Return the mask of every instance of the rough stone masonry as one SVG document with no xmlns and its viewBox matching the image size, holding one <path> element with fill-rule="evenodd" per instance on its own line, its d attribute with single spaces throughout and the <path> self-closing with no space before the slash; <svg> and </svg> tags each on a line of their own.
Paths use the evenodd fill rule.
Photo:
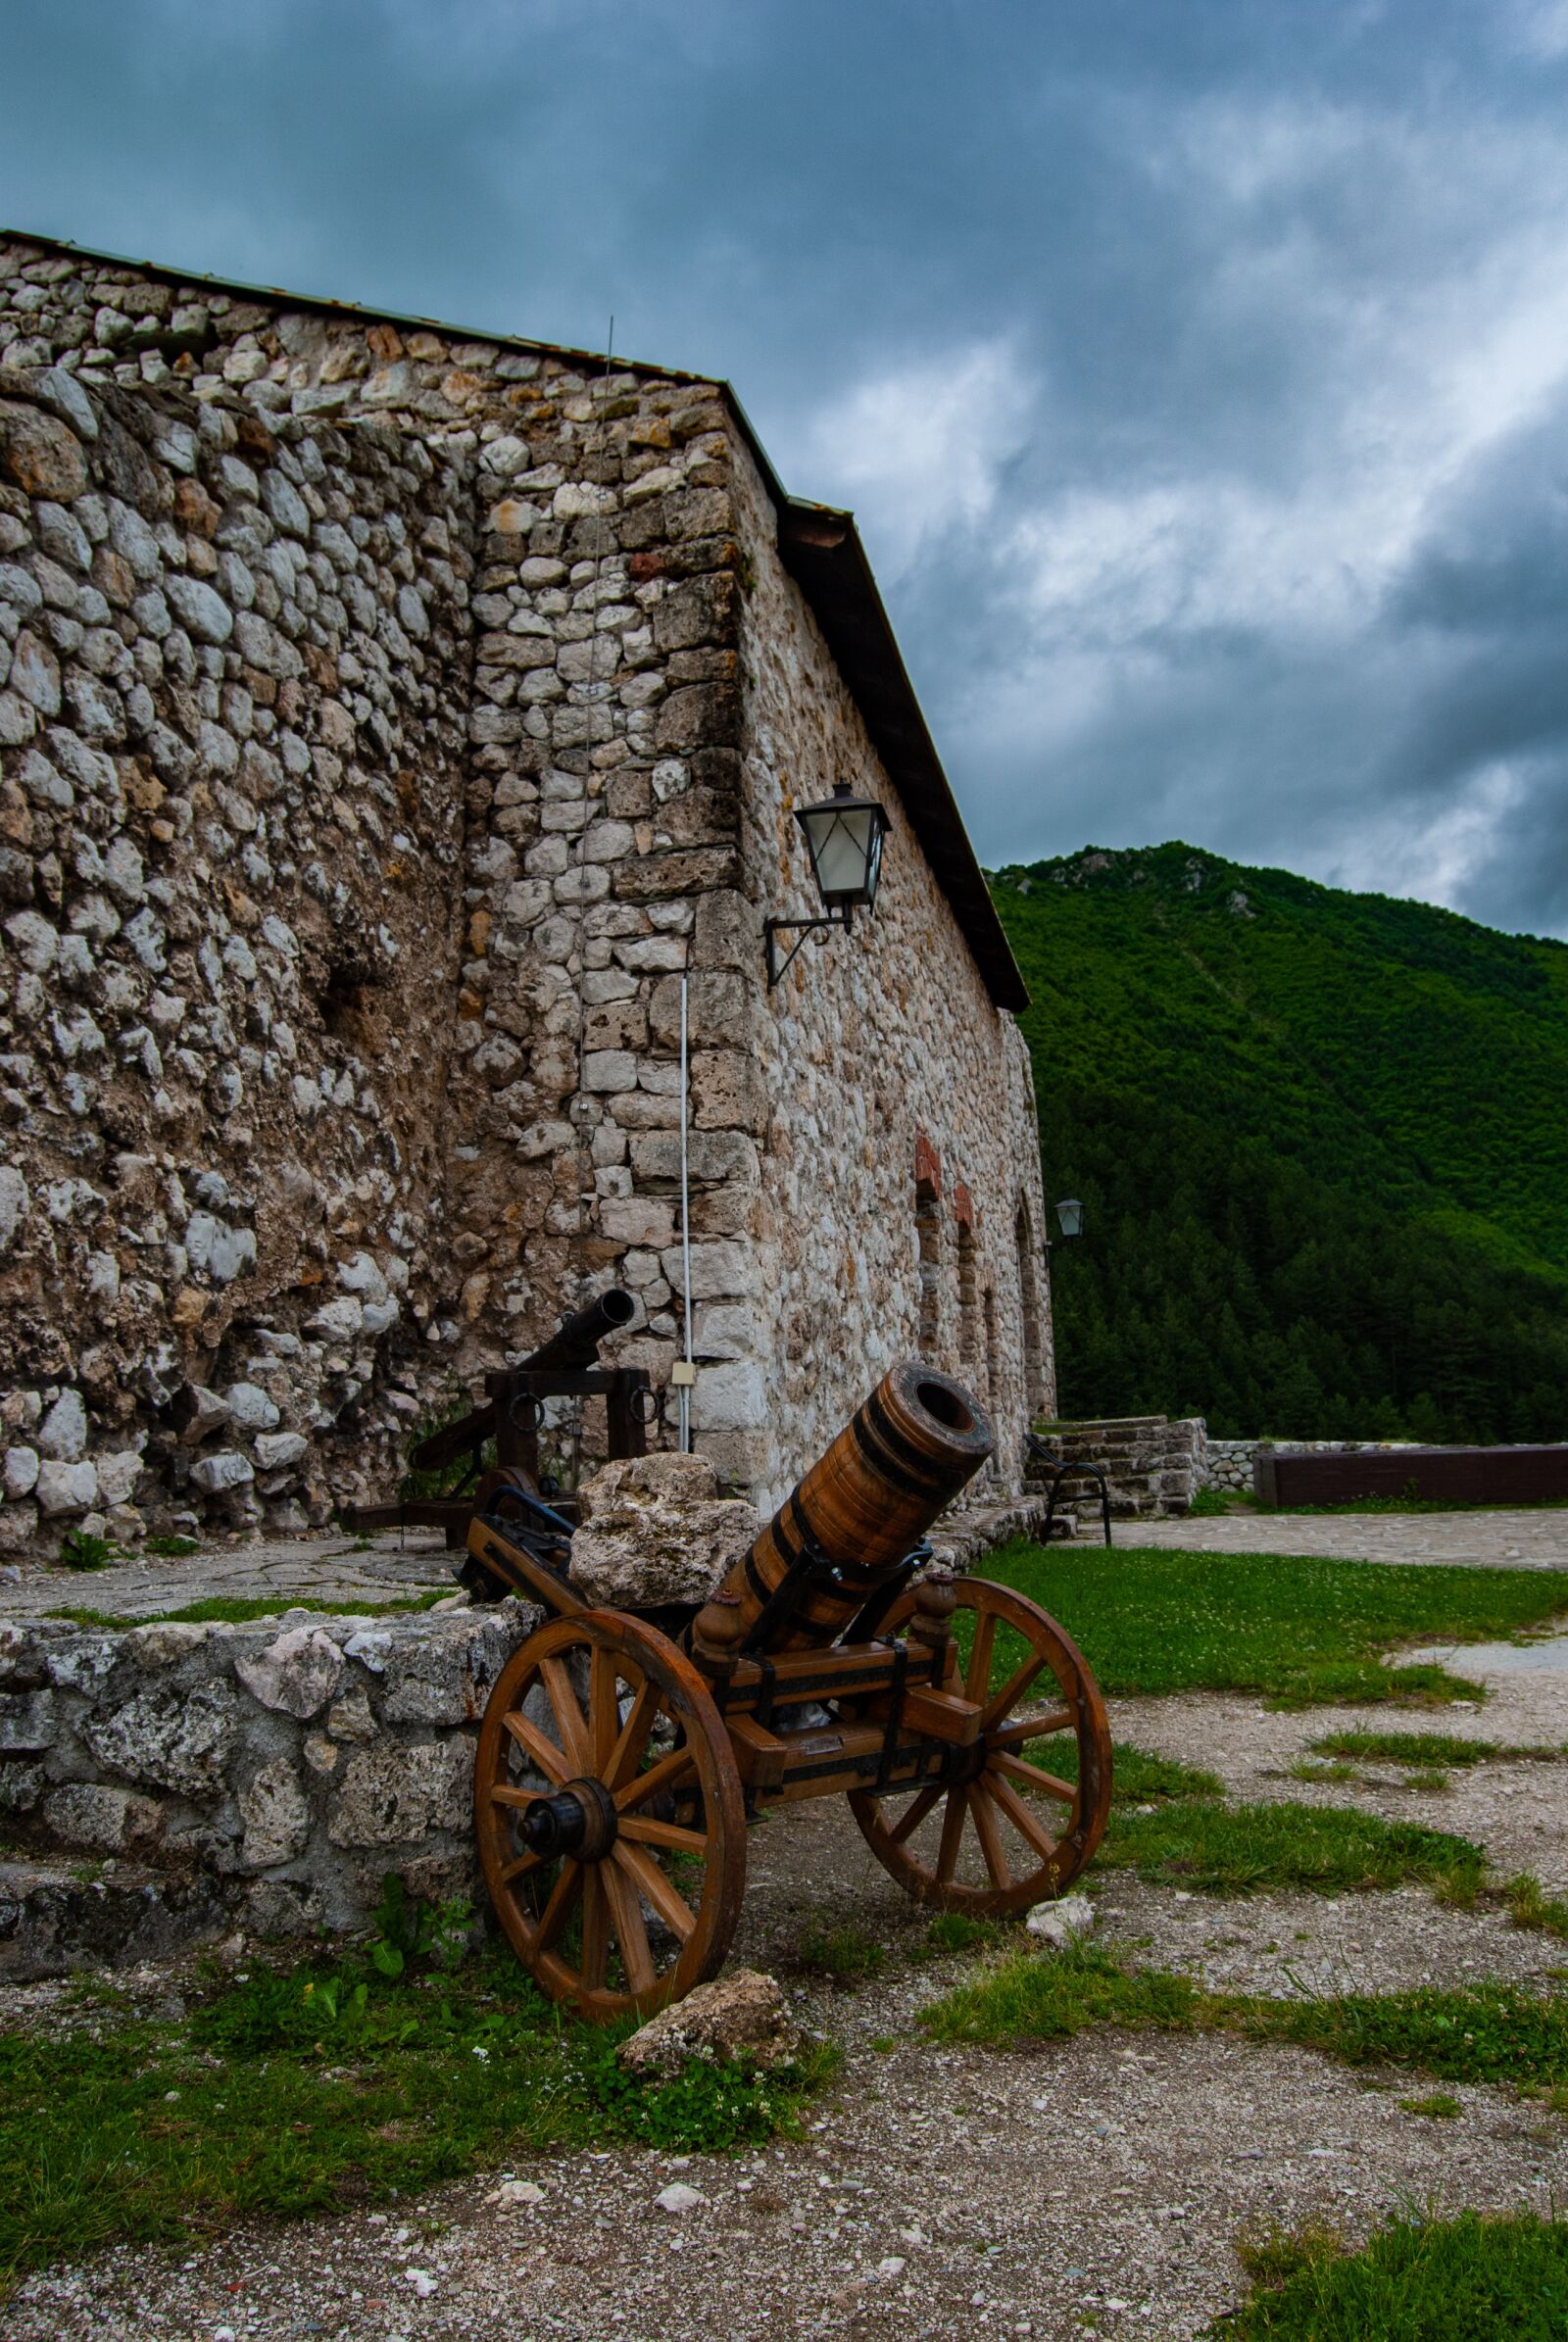
<svg viewBox="0 0 1568 2342">
<path fill-rule="evenodd" d="M 615 1354 L 664 1386 L 684 1334 L 679 1175 L 681 978 L 689 980 L 690 1235 L 698 1445 L 739 1494 L 771 1504 L 897 1355 L 918 1347 L 976 1386 L 1003 1433 L 994 1479 L 1016 1488 L 1024 1419 L 1054 1395 L 1038 1147 L 1017 977 L 848 517 L 785 498 L 724 385 L 195 280 L 17 236 L 0 253 L 0 1547 L 44 1552 L 80 1527 L 131 1541 L 151 1529 L 300 1532 L 345 1501 L 393 1490 L 412 1428 L 548 1334 L 563 1310 L 615 1280 L 643 1304 Z M 878 909 L 765 988 L 761 918 L 815 906 L 793 810 L 843 780 L 882 801 L 891 818 Z"/>
</svg>

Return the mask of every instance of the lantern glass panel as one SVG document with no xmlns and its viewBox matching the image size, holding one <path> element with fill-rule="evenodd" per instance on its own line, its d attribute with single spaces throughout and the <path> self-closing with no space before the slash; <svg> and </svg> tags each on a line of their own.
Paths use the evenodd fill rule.
<svg viewBox="0 0 1568 2342">
<path fill-rule="evenodd" d="M 887 825 L 884 810 L 875 802 L 854 800 L 845 789 L 822 804 L 801 810 L 799 817 L 806 834 L 817 886 L 830 908 L 846 904 L 872 906 L 879 879 L 883 832 Z"/>
<path fill-rule="evenodd" d="M 1083 1206 L 1081 1200 L 1076 1198 L 1066 1198 L 1058 1201 L 1054 1207 L 1063 1239 L 1077 1237 L 1082 1231 Z"/>
</svg>

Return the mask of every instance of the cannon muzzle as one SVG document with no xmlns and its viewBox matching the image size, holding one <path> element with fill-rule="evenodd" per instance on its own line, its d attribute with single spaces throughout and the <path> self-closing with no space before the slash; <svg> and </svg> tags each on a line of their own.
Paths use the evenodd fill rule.
<svg viewBox="0 0 1568 2342">
<path fill-rule="evenodd" d="M 992 1428 L 976 1400 L 956 1381 L 917 1358 L 895 1365 L 776 1513 L 744 1560 L 728 1574 L 718 1593 L 724 1609 L 738 1602 L 742 1644 L 755 1636 L 760 1621 L 768 1649 L 823 1646 L 836 1640 L 993 1452 Z"/>
</svg>

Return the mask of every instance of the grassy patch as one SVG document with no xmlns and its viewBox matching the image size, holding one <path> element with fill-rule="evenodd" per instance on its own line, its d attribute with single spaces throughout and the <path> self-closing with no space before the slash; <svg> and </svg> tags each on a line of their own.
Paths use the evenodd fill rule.
<svg viewBox="0 0 1568 2342">
<path fill-rule="evenodd" d="M 1527 2214 L 1491 2219 L 1468 2212 L 1451 2220 L 1405 2220 L 1393 2222 L 1357 2252 L 1322 2228 L 1237 2247 L 1255 2286 L 1250 2301 L 1216 2327 L 1234 2342 L 1473 2342 L 1474 2337 L 1506 2335 L 1514 2342 L 1557 2342 L 1568 2327 L 1568 2224 Z"/>
<path fill-rule="evenodd" d="M 1319 1754 L 1424 1769 L 1468 1767 L 1494 1761 L 1516 1760 L 1555 1761 L 1565 1753 L 1557 1747 L 1541 1744 L 1503 1744 L 1435 1732 L 1342 1731 L 1326 1734 L 1310 1744 Z"/>
<path fill-rule="evenodd" d="M 1131 1743 L 1113 1741 L 1112 1807 L 1194 1798 L 1224 1798 L 1223 1781 L 1213 1773 L 1143 1749 Z M 1027 1744 L 1020 1753 L 1063 1781 L 1077 1781 L 1080 1758 L 1076 1742 L 1060 1735 Z"/>
<path fill-rule="evenodd" d="M 1021 1951 L 957 1986 L 920 2012 L 919 2025 L 938 2038 L 1002 2043 L 1023 2038 L 1062 2038 L 1101 2023 L 1138 2029 L 1237 2031 L 1254 2039 L 1290 2042 L 1329 2054 L 1349 2065 L 1415 2069 L 1442 2080 L 1491 2084 L 1543 2093 L 1568 2085 L 1568 1996 L 1556 1989 L 1542 1995 L 1517 1985 L 1488 1982 L 1453 1991 L 1428 1987 L 1385 1995 L 1351 1994 L 1292 1999 L 1206 1992 L 1190 1977 L 1157 1970 L 1124 1968 L 1107 1950 L 1080 1943 L 1054 1957 Z"/>
<path fill-rule="evenodd" d="M 247 1624 L 279 1616 L 290 1610 L 329 1615 L 372 1617 L 427 1611 L 456 1589 L 438 1586 L 414 1595 L 375 1602 L 360 1599 L 333 1601 L 309 1598 L 281 1599 L 276 1596 L 248 1598 L 217 1596 L 198 1600 L 179 1608 L 131 1617 L 76 1606 L 61 1606 L 44 1615 L 87 1626 L 116 1630 L 170 1623 Z"/>
<path fill-rule="evenodd" d="M 1462 2113 L 1461 2102 L 1448 2092 L 1435 2091 L 1420 2097 L 1406 2097 L 1399 2101 L 1401 2109 L 1410 2114 L 1428 2119 L 1448 2120 L 1457 2119 Z"/>
<path fill-rule="evenodd" d="M 1448 1900 L 1473 1903 L 1485 1880 L 1483 1849 L 1460 1836 L 1338 1806 L 1322 1807 L 1294 1802 L 1228 1804 L 1198 1798 L 1147 1813 L 1118 1814 L 1101 1850 L 1100 1862 L 1224 1895 L 1303 1889 L 1330 1894 L 1414 1882 L 1428 1884 Z"/>
<path fill-rule="evenodd" d="M 720 2149 L 788 2126 L 800 2095 L 828 2068 L 829 2052 L 811 2051 L 805 2066 L 772 2076 L 694 2066 L 682 2077 L 653 2088 L 631 2080 L 613 2063 L 618 2030 L 577 2026 L 542 1998 L 509 1958 L 495 1953 L 451 1974 L 387 1976 L 362 1958 L 237 1979 L 177 2026 L 106 2018 L 102 2027 L 59 2036 L 0 2036 L 0 2273 L 79 2255 L 116 2240 L 183 2244 L 245 2214 L 290 2215 L 407 2193 L 513 2157 L 633 2139 L 681 2150 Z"/>
<path fill-rule="evenodd" d="M 1113 1695 L 1163 1694 L 1196 1689 L 1256 1692 L 1284 1706 L 1393 1699 L 1430 1703 L 1448 1698 L 1480 1699 L 1481 1688 L 1428 1665 L 1400 1667 L 1385 1663 L 1388 1649 L 1416 1638 L 1444 1643 L 1501 1637 L 1544 1625 L 1563 1606 L 1563 1589 L 1550 1573 L 1428 1566 L 1392 1567 L 1340 1560 L 1121 1548 L 1109 1560 L 1098 1549 L 1014 1543 L 989 1558 L 985 1575 L 1030 1595 L 1068 1627 L 1105 1691 Z"/>
<path fill-rule="evenodd" d="M 1140 2028 L 1193 2030 L 1209 2005 L 1198 1986 L 1185 1977 L 1154 1970 L 1128 1970 L 1096 1945 L 1079 1943 L 1053 1957 L 1018 1952 L 985 1974 L 957 1986 L 919 2012 L 921 2029 L 942 2040 L 1002 2043 L 1024 2037 L 1046 2039 L 1069 2038 L 1094 2025 L 1117 2024 Z"/>
<path fill-rule="evenodd" d="M 1490 1981 L 1454 1991 L 1430 1986 L 1382 1995 L 1351 1994 L 1291 2001 L 1236 2002 L 1234 2019 L 1252 2036 L 1293 2042 L 1326 2052 L 1350 2065 L 1411 2067 L 1446 2080 L 1545 2090 L 1568 2083 L 1568 1997 L 1556 1990 L 1544 1996 L 1517 1985 Z"/>
<path fill-rule="evenodd" d="M 839 1983 L 852 1986 L 879 1973 L 886 1963 L 887 1954 L 884 1946 L 865 1931 L 852 1925 L 826 1931 L 814 1928 L 801 1939 L 797 1955 L 800 1966 Z"/>
<path fill-rule="evenodd" d="M 1460 1836 L 1412 1824 L 1393 1823 L 1351 1807 L 1284 1802 L 1228 1802 L 1218 1776 L 1116 1742 L 1111 1823 L 1097 1859 L 1103 1868 L 1134 1868 L 1145 1876 L 1226 1895 L 1299 1890 L 1336 1893 L 1420 1882 L 1434 1887 L 1445 1899 L 1471 1905 L 1485 1889 L 1486 1860 L 1483 1848 Z M 1040 1763 L 1065 1779 L 1076 1779 L 1077 1749 L 1049 1739 L 1032 1745 Z M 1534 1880 L 1522 1879 L 1504 1890 L 1519 1912 L 1552 1909 Z M 1516 1924 L 1550 1926 L 1545 1917 L 1519 1917 Z M 1332 1768 L 1305 1775 L 1308 1779 L 1336 1779 Z"/>
<path fill-rule="evenodd" d="M 1523 1928 L 1538 1929 L 1568 1939 L 1568 1901 L 1548 1896 L 1533 1874 L 1521 1873 L 1505 1882 L 1500 1892 L 1513 1924 Z"/>
<path fill-rule="evenodd" d="M 1004 1930 L 998 1923 L 972 1917 L 960 1912 L 942 1912 L 934 1916 L 927 1927 L 925 1946 L 932 1954 L 950 1954 L 974 1949 L 990 1948 L 1002 1939 Z"/>
</svg>

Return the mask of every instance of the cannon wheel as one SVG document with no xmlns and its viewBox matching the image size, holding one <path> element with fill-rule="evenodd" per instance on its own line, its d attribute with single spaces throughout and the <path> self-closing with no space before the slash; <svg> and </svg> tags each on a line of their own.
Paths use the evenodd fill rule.
<svg viewBox="0 0 1568 2342">
<path fill-rule="evenodd" d="M 490 1695 L 479 1737 L 474 1786 L 478 1845 L 492 1905 L 517 1955 L 542 1990 L 596 2023 L 651 2013 L 715 1974 L 731 1942 L 745 1887 L 746 1838 L 743 1794 L 728 1739 L 704 1680 L 668 1638 L 634 1616 L 600 1609 L 562 1617 L 545 1624 L 513 1655 Z M 528 1808 L 580 1784 L 595 1819 L 596 1852 L 546 1856 L 530 1851 L 521 1830 Z"/>
<path fill-rule="evenodd" d="M 957 1582 L 955 1627 L 970 1612 L 973 1635 L 964 1660 L 956 1639 L 950 1649 L 947 1688 L 974 1699 L 987 1698 L 981 1736 L 956 1784 L 875 1796 L 856 1791 L 850 1799 L 861 1831 L 881 1863 L 913 1898 L 943 1909 L 993 1918 L 1015 1914 L 1062 1893 L 1087 1866 L 1103 1832 L 1111 1789 L 1110 1735 L 1103 1699 L 1076 1645 L 1042 1608 L 1017 1592 L 981 1578 Z M 1076 1746 L 1075 1780 L 1049 1770 L 1052 1740 Z M 880 1632 L 897 1636 L 916 1609 L 912 1589 L 899 1599 Z"/>
</svg>

